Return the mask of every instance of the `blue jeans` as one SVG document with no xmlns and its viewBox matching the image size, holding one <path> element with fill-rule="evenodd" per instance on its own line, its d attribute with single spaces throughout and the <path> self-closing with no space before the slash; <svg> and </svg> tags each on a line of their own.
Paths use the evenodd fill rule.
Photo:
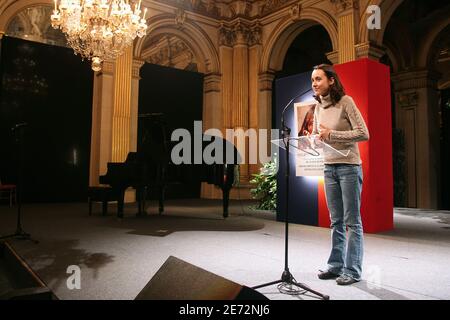
<svg viewBox="0 0 450 320">
<path fill-rule="evenodd" d="M 329 165 L 325 165 L 324 172 L 326 197 L 331 221 L 332 250 L 328 262 L 328 271 L 337 274 L 345 274 L 356 280 L 361 280 L 363 253 L 363 231 L 360 212 L 361 195 L 363 179 L 362 169 L 360 165 L 340 164 L 333 164 Z M 346 236 L 346 226 L 348 230 L 348 240 Z"/>
</svg>

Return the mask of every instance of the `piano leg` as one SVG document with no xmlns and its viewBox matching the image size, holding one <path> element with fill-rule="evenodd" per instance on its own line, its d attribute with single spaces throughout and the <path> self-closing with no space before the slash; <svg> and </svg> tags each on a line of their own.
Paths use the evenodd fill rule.
<svg viewBox="0 0 450 320">
<path fill-rule="evenodd" d="M 118 218 L 122 219 L 124 215 L 124 202 L 125 190 L 121 190 L 119 194 L 118 201 Z"/>
<path fill-rule="evenodd" d="M 145 186 L 141 186 L 136 188 L 136 194 L 138 207 L 138 211 L 136 215 L 137 216 L 141 216 L 146 215 L 146 203 L 147 189 Z"/>
<path fill-rule="evenodd" d="M 141 204 L 140 213 L 144 215 L 148 214 L 147 213 L 146 210 L 146 204 L 147 192 L 147 188 L 145 185 L 142 189 L 141 198 Z"/>
<path fill-rule="evenodd" d="M 161 215 L 164 211 L 164 202 L 165 190 L 165 186 L 163 185 L 162 184 L 159 188 L 159 214 Z"/>
<path fill-rule="evenodd" d="M 103 216 L 107 215 L 108 200 L 106 199 L 102 199 L 102 214 Z"/>
<path fill-rule="evenodd" d="M 92 215 L 92 200 L 89 196 L 88 202 L 89 206 L 89 215 Z"/>
<path fill-rule="evenodd" d="M 226 187 L 224 187 L 222 188 L 223 194 L 223 217 L 226 218 L 228 217 L 228 213 L 229 199 L 229 193 L 230 189 Z"/>
<path fill-rule="evenodd" d="M 137 216 L 143 215 L 142 214 L 142 205 L 143 191 L 143 187 L 136 187 L 136 196 L 138 211 L 136 215 Z"/>
</svg>

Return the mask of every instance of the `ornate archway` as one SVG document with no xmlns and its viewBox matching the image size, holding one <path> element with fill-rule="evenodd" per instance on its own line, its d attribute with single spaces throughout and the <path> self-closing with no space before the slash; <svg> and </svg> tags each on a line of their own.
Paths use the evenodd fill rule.
<svg viewBox="0 0 450 320">
<path fill-rule="evenodd" d="M 221 108 L 220 93 L 221 80 L 219 59 L 217 51 L 213 43 L 207 33 L 194 22 L 184 20 L 180 21 L 176 19 L 177 15 L 161 14 L 148 20 L 149 29 L 147 32 L 147 36 L 137 41 L 134 48 L 134 58 L 143 61 L 147 61 L 152 52 L 151 46 L 152 41 L 161 42 L 160 40 L 165 36 L 169 47 L 162 50 L 170 51 L 185 50 L 181 54 L 185 56 L 180 58 L 195 61 L 197 71 L 204 74 L 203 101 L 203 125 L 204 129 L 211 128 L 222 128 L 222 118 L 216 115 L 222 114 L 222 110 L 217 110 L 217 107 Z M 170 60 L 162 54 L 161 61 L 166 60 Z M 172 47 L 170 49 L 170 40 L 173 40 Z"/>
<path fill-rule="evenodd" d="M 280 70 L 282 67 L 284 57 L 291 44 L 298 35 L 305 30 L 310 27 L 318 24 L 324 27 L 328 34 L 331 40 L 333 51 L 337 50 L 338 46 L 338 33 L 336 21 L 327 13 L 318 9 L 309 8 L 302 11 L 301 12 L 298 20 L 294 21 L 288 19 L 280 22 L 269 37 L 263 50 L 260 68 L 260 73 L 272 72 Z"/>
<path fill-rule="evenodd" d="M 406 186 L 402 202 L 408 207 L 429 208 L 437 209 L 439 205 L 438 195 L 440 191 L 440 159 L 439 116 L 440 108 L 438 92 L 438 83 L 441 77 L 434 62 L 437 60 L 435 44 L 440 35 L 449 24 L 448 13 L 438 11 L 439 5 L 426 7 L 423 3 L 418 3 L 410 1 L 391 1 L 390 6 L 389 17 L 390 21 L 384 21 L 383 29 L 376 33 L 375 40 L 384 45 L 391 61 L 397 61 L 392 74 L 393 88 L 395 95 L 395 127 L 403 133 L 402 146 L 405 156 L 405 160 L 402 166 L 405 170 L 403 176 L 399 177 L 400 184 Z M 411 10 L 414 5 L 421 6 L 415 10 Z"/>
<path fill-rule="evenodd" d="M 9 36 L 35 42 L 45 43 L 51 45 L 66 47 L 68 46 L 65 36 L 61 31 L 53 29 L 49 18 L 52 13 L 52 7 L 46 4 L 42 5 L 34 5 L 24 7 L 11 18 L 6 26 L 5 34 Z"/>
<path fill-rule="evenodd" d="M 384 35 L 387 26 L 392 16 L 397 8 L 401 5 L 404 0 L 370 0 L 365 7 L 361 12 L 360 27 L 358 39 L 359 39 L 359 43 L 365 43 L 370 42 L 378 46 L 382 46 L 383 42 Z M 376 5 L 380 7 L 381 15 L 381 28 L 378 30 L 370 30 L 368 29 L 364 19 L 361 18 L 366 14 L 367 8 L 372 5 Z"/>
<path fill-rule="evenodd" d="M 20 0 L 18 1 L 10 1 L 9 5 L 5 7 L 3 12 L 0 12 L 0 31 L 5 31 L 12 20 L 16 17 L 18 13 L 22 11 L 26 8 L 36 6 L 51 6 L 54 2 L 51 0 Z"/>
<path fill-rule="evenodd" d="M 176 24 L 173 15 L 163 14 L 148 19 L 149 28 L 145 37 L 136 41 L 134 48 L 134 57 L 137 59 L 143 59 L 142 55 L 147 48 L 147 44 L 152 41 L 150 39 L 163 35 L 172 35 L 181 40 L 186 45 L 187 45 L 194 55 L 194 57 L 198 64 L 198 71 L 205 74 L 205 75 L 217 73 L 219 72 L 219 62 L 218 53 L 208 35 L 199 27 L 193 22 L 185 21 L 181 24 Z"/>
</svg>

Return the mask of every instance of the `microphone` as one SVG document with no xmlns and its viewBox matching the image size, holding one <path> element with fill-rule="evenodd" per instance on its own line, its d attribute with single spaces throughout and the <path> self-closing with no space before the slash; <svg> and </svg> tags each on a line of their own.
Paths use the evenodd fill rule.
<svg viewBox="0 0 450 320">
<path fill-rule="evenodd" d="M 11 129 L 12 130 L 19 129 L 17 128 L 23 127 L 29 125 L 25 122 L 21 122 L 23 123 L 18 123 L 14 125 Z"/>
<path fill-rule="evenodd" d="M 284 135 L 285 130 L 288 134 L 289 136 L 291 129 L 285 125 L 284 115 L 286 111 L 292 103 L 296 99 L 312 90 L 311 88 L 310 88 L 305 91 L 301 93 L 298 94 L 292 98 L 284 108 L 281 115 L 281 123 L 283 135 Z"/>
</svg>

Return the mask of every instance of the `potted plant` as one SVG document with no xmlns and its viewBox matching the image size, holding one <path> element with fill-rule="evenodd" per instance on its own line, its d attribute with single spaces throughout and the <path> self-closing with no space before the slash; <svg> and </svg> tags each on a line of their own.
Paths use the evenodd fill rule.
<svg viewBox="0 0 450 320">
<path fill-rule="evenodd" d="M 276 210 L 276 204 L 277 200 L 276 196 L 277 188 L 277 164 L 275 159 L 266 163 L 260 168 L 260 172 L 257 174 L 253 174 L 253 179 L 249 182 L 256 185 L 251 191 L 253 198 L 258 200 L 258 204 L 254 209 L 265 210 Z"/>
</svg>

